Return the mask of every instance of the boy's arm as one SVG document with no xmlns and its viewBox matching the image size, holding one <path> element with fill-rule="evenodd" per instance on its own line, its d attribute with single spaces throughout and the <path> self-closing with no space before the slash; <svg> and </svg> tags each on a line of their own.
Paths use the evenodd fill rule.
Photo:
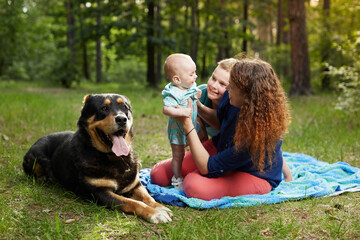
<svg viewBox="0 0 360 240">
<path fill-rule="evenodd" d="M 207 107 L 198 101 L 197 100 L 198 111 L 198 115 L 207 123 L 214 128 L 219 130 L 220 128 L 220 122 L 217 116 L 217 112 L 216 109 L 212 109 Z"/>
</svg>

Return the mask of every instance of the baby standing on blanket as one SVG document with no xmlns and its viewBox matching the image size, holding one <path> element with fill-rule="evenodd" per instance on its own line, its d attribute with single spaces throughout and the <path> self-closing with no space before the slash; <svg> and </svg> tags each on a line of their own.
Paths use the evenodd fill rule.
<svg viewBox="0 0 360 240">
<path fill-rule="evenodd" d="M 163 113 L 169 117 L 168 126 L 168 137 L 171 145 L 172 153 L 172 168 L 174 175 L 172 178 L 172 185 L 179 190 L 183 190 L 183 178 L 181 174 L 182 162 L 184 157 L 187 140 L 187 135 L 192 131 L 199 131 L 200 125 L 197 121 L 197 106 L 196 102 L 202 93 L 198 90 L 195 82 L 197 77 L 196 72 L 196 65 L 190 56 L 184 54 L 176 53 L 168 56 L 164 65 L 164 71 L 167 78 L 170 82 L 162 92 L 163 100 Z M 178 121 L 174 119 L 176 117 L 191 117 L 194 127 L 191 131 L 185 133 L 183 127 Z M 188 99 L 190 99 L 192 103 L 191 112 L 189 108 L 186 108 L 188 104 Z M 184 108 L 179 108 L 178 106 L 182 106 Z"/>
</svg>

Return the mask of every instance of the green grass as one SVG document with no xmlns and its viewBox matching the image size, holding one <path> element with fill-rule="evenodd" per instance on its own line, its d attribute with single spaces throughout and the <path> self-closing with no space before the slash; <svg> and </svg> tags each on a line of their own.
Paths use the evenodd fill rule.
<svg viewBox="0 0 360 240">
<path fill-rule="evenodd" d="M 158 161 L 170 157 L 171 153 L 166 134 L 167 118 L 162 115 L 162 102 L 160 91 L 149 90 L 137 85 L 111 84 L 95 85 L 87 84 L 68 90 L 26 83 L 0 82 L 0 239 L 260 239 L 264 238 L 275 239 L 353 239 L 360 238 L 360 193 L 352 193 L 330 198 L 319 198 L 288 202 L 280 204 L 222 210 L 216 209 L 201 211 L 195 209 L 170 206 L 174 214 L 173 223 L 154 225 L 132 216 L 104 208 L 78 198 L 74 194 L 59 187 L 35 180 L 25 175 L 22 169 L 22 158 L 31 145 L 40 137 L 51 132 L 67 130 L 75 130 L 84 95 L 91 93 L 113 92 L 123 94 L 130 98 L 134 109 L 135 129 L 134 147 L 138 158 L 142 160 L 142 167 L 150 167 Z M 291 98 L 292 123 L 283 145 L 283 150 L 289 152 L 301 152 L 330 163 L 340 161 L 347 162 L 353 166 L 360 167 L 360 115 L 350 115 L 334 110 L 333 103 L 337 100 L 335 95 L 318 95 L 307 97 Z"/>
</svg>

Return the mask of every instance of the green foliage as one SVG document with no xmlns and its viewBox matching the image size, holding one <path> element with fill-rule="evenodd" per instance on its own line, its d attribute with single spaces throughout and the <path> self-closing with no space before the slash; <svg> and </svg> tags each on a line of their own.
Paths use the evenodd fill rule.
<svg viewBox="0 0 360 240">
<path fill-rule="evenodd" d="M 67 39 L 67 34 L 70 29 L 67 23 L 67 12 L 64 1 L 46 0 L 12 0 L 0 2 L 0 67 L 0 78 L 5 80 L 46 81 L 56 85 L 61 84 L 67 87 L 73 86 L 90 75 L 89 81 L 94 80 L 96 72 L 96 52 L 95 41 L 100 35 L 102 44 L 103 80 L 109 82 L 121 79 L 131 79 L 143 84 L 146 77 L 147 47 L 147 39 L 155 45 L 155 65 L 161 65 L 168 54 L 175 52 L 183 52 L 189 54 L 196 49 L 196 62 L 199 76 L 204 80 L 210 75 L 218 59 L 234 56 L 243 51 L 243 42 L 247 40 L 247 55 L 252 56 L 259 56 L 271 63 L 287 88 L 291 78 L 290 45 L 275 46 L 277 13 L 278 0 L 248 1 L 249 19 L 244 21 L 244 1 L 226 1 L 210 0 L 188 1 L 155 1 L 155 24 L 150 25 L 147 19 L 148 8 L 147 1 L 120 0 L 102 1 L 100 8 L 95 0 L 87 1 L 72 1 L 74 5 L 71 12 L 76 22 L 72 28 L 75 32 L 74 42 L 76 51 L 69 58 Z M 312 87 L 321 91 L 323 72 L 326 63 L 336 68 L 351 66 L 355 59 L 349 54 L 343 54 L 336 49 L 336 45 L 342 45 L 360 25 L 360 2 L 351 0 L 331 1 L 329 16 L 324 14 L 322 8 L 323 1 L 306 1 L 307 11 L 307 21 Z M 339 91 L 337 78 L 331 78 L 329 89 Z M 102 17 L 102 22 L 98 27 L 96 18 L 99 13 Z M 148 29 L 154 29 L 154 36 L 147 36 Z M 133 62 L 138 63 L 139 68 L 132 68 Z M 283 0 L 285 13 L 287 6 Z M 288 24 L 285 28 L 290 29 Z M 243 32 L 245 26 L 247 31 Z"/>
<path fill-rule="evenodd" d="M 73 39 L 77 53 L 68 60 L 64 50 L 67 46 L 67 13 L 64 1 L 56 1 L 32 0 L 30 1 L 6 1 L 2 4 L 7 11 L 0 11 L 0 17 L 6 24 L 0 26 L 0 36 L 2 41 L 0 55 L 0 78 L 7 79 L 38 81 L 60 82 L 65 86 L 71 86 L 72 82 L 82 78 L 79 74 L 83 70 L 86 57 L 91 76 L 95 75 L 95 41 L 100 35 L 102 42 L 102 57 L 104 70 L 105 81 L 111 81 L 116 78 L 112 77 L 119 60 L 135 59 L 143 65 L 146 61 L 146 39 L 155 44 L 157 53 L 161 55 L 159 65 L 163 65 L 163 59 L 169 54 L 175 52 L 190 53 L 190 49 L 195 38 L 197 42 L 197 63 L 199 71 L 203 69 L 203 78 L 211 73 L 208 68 L 215 65 L 218 58 L 230 57 L 242 51 L 241 47 L 242 39 L 246 39 L 250 42 L 254 40 L 252 32 L 255 27 L 250 21 L 244 22 L 239 14 L 242 10 L 244 3 L 227 3 L 223 4 L 216 0 L 209 0 L 199 1 L 198 7 L 195 18 L 195 25 L 191 25 L 193 1 L 155 1 L 157 9 L 161 9 L 158 16 L 161 20 L 160 24 L 150 25 L 147 20 L 147 1 L 103 1 L 99 8 L 96 1 L 75 1 L 71 13 L 75 19 L 74 29 L 77 36 Z M 221 56 L 217 54 L 219 47 L 226 48 L 226 54 Z M 242 24 L 246 24 L 251 31 L 242 34 Z M 151 37 L 146 36 L 149 28 L 154 29 L 155 35 Z M 102 17 L 101 25 L 97 26 L 96 17 L 99 13 Z"/>
<path fill-rule="evenodd" d="M 290 76 L 291 70 L 291 65 L 290 50 L 290 46 L 285 44 L 281 44 L 280 46 L 272 46 L 268 47 L 265 51 L 262 52 L 262 54 L 261 58 L 270 63 L 279 77 L 285 89 L 286 88 L 287 90 L 287 86 L 290 86 L 291 74 Z"/>
<path fill-rule="evenodd" d="M 340 44 L 334 43 L 334 47 L 337 51 L 343 55 L 343 57 L 348 59 L 348 64 L 340 67 L 335 67 L 328 64 L 329 72 L 328 74 L 337 80 L 339 89 L 341 90 L 341 94 L 336 105 L 337 109 L 343 110 L 351 112 L 360 112 L 360 32 L 354 32 L 354 35 L 349 38 L 344 38 Z"/>
<path fill-rule="evenodd" d="M 6 59 L 6 67 L 4 67 L 3 74 L 0 73 L 0 77 L 4 79 L 14 79 L 32 81 L 53 81 L 60 74 L 64 71 L 56 71 L 59 67 L 59 59 L 62 59 L 62 53 L 61 49 L 57 49 L 55 38 L 52 32 L 54 28 L 51 18 L 40 14 L 38 9 L 33 7 L 25 10 L 25 5 L 20 1 L 4 1 L 11 3 L 7 5 L 8 10 L 13 8 L 18 11 L 18 15 L 2 16 L 0 13 L 0 18 L 6 18 L 5 25 L 1 25 L 0 33 L 0 40 L 9 42 L 0 44 L 0 63 L 2 58 Z M 2 32 L 7 36 L 1 36 Z"/>
<path fill-rule="evenodd" d="M 73 83 L 79 83 L 80 80 L 79 75 L 78 69 L 74 65 L 74 63 L 70 57 L 70 53 L 68 49 L 66 48 L 61 48 L 63 49 L 58 49 L 57 56 L 57 57 L 54 62 L 53 68 L 52 68 L 48 78 L 54 85 L 58 85 L 60 84 L 64 87 L 69 88 L 71 87 Z"/>
<path fill-rule="evenodd" d="M 360 2 L 349 0 L 343 0 L 339 1 L 331 1 L 329 16 L 324 15 L 323 8 L 323 1 L 319 1 L 319 4 L 315 6 L 307 6 L 307 25 L 309 37 L 309 50 L 310 56 L 312 85 L 319 89 L 321 85 L 321 80 L 326 69 L 327 64 L 334 67 L 339 68 L 343 66 L 350 66 L 356 59 L 352 54 L 358 51 L 355 47 L 347 52 L 350 54 L 343 54 L 338 47 L 345 43 L 345 39 L 354 39 L 354 32 L 358 31 L 358 26 L 360 26 Z M 338 90 L 339 78 L 331 78 L 329 89 Z"/>
<path fill-rule="evenodd" d="M 133 58 L 127 58 L 127 59 L 115 61 L 113 63 L 106 73 L 105 74 L 104 78 L 105 82 L 123 83 L 127 83 L 131 82 L 137 84 L 145 85 L 146 83 L 146 78 L 145 80 L 146 72 L 146 67 L 145 63 L 137 59 Z"/>
<path fill-rule="evenodd" d="M 1 1 L 0 4 L 0 66 L 0 76 L 12 65 L 16 52 L 22 53 L 21 42 L 18 37 L 21 37 L 21 32 L 18 31 L 22 28 L 24 22 L 22 16 L 22 12 L 23 0 L 17 1 Z"/>
</svg>

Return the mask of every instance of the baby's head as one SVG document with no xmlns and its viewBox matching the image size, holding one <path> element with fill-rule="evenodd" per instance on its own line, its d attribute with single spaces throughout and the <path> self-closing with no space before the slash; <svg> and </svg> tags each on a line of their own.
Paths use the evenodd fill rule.
<svg viewBox="0 0 360 240">
<path fill-rule="evenodd" d="M 194 62 L 190 56 L 183 54 L 179 53 L 175 53 L 168 56 L 165 62 L 164 67 L 164 71 L 167 78 L 173 85 L 185 90 L 189 88 L 193 85 L 197 78 L 196 71 L 196 66 Z"/>
</svg>

